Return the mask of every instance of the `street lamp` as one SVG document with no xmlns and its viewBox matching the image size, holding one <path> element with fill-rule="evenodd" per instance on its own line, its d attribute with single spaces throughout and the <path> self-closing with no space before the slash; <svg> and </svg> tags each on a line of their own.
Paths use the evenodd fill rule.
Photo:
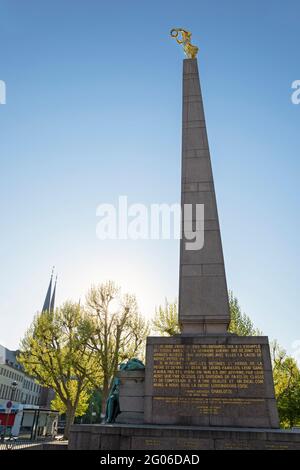
<svg viewBox="0 0 300 470">
<path fill-rule="evenodd" d="M 17 388 L 17 382 L 15 381 L 14 380 L 11 384 L 11 388 L 10 401 L 7 405 L 7 412 L 5 426 L 4 425 L 3 439 L 5 438 L 10 414 L 12 403 L 11 403 L 14 397 L 15 392 Z M 9 408 L 8 406 L 9 403 Z"/>
<path fill-rule="evenodd" d="M 90 423 L 93 424 L 94 409 L 94 403 L 92 400 L 91 405 L 91 412 Z"/>
<path fill-rule="evenodd" d="M 11 395 L 10 400 L 12 401 L 14 399 L 14 395 L 16 391 L 17 387 L 17 385 L 18 385 L 16 381 L 13 381 L 11 385 Z"/>
</svg>

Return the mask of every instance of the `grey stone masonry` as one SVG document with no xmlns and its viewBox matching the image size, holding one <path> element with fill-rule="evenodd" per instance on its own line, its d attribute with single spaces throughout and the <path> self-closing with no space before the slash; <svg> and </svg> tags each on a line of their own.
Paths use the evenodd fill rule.
<svg viewBox="0 0 300 470">
<path fill-rule="evenodd" d="M 300 430 L 283 430 L 235 428 L 222 428 L 177 426 L 149 425 L 77 425 L 72 426 L 69 439 L 69 450 L 147 450 L 273 450 L 300 450 Z"/>
<path fill-rule="evenodd" d="M 117 376 L 120 380 L 119 391 L 119 404 L 121 413 L 117 416 L 116 421 L 118 423 L 143 423 L 144 419 L 144 390 L 145 370 L 128 370 L 118 371 Z"/>
<path fill-rule="evenodd" d="M 185 204 L 192 204 L 192 216 L 186 217 L 193 222 L 193 231 L 196 230 L 195 222 L 196 204 L 204 204 L 204 244 L 202 248 L 195 250 L 187 248 L 186 242 L 190 241 L 183 236 L 181 240 L 180 251 L 179 302 L 179 319 L 183 334 L 226 333 L 230 318 L 229 313 L 228 297 L 220 232 L 216 200 L 203 105 L 198 70 L 197 59 L 184 59 L 183 64 L 183 105 L 182 128 L 182 176 L 181 201 L 183 213 Z M 182 221 L 183 233 L 188 236 L 188 225 Z"/>
</svg>

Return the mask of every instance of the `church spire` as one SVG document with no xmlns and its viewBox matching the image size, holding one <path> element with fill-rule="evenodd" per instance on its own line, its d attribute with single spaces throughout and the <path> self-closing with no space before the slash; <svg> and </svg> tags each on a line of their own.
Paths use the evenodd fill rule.
<svg viewBox="0 0 300 470">
<path fill-rule="evenodd" d="M 50 308 L 50 313 L 53 313 L 55 308 L 55 300 L 56 292 L 57 278 L 57 274 L 56 277 L 53 291 L 51 299 Z"/>
<path fill-rule="evenodd" d="M 52 288 L 52 284 L 54 268 L 53 266 L 51 276 L 48 288 L 43 306 L 42 311 L 43 312 L 48 312 L 50 311 L 51 295 Z"/>
</svg>

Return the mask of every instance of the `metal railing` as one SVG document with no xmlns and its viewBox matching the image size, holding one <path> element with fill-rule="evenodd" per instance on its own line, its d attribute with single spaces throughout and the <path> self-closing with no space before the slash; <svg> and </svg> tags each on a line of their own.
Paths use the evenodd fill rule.
<svg viewBox="0 0 300 470">
<path fill-rule="evenodd" d="M 5 450 L 16 450 L 29 449 L 31 448 L 33 450 L 38 448 L 42 449 L 43 445 L 43 444 L 51 442 L 53 442 L 53 439 L 47 440 L 39 440 L 35 441 L 29 440 L 24 440 L 13 437 L 8 437 L 1 441 L 0 442 L 0 451 Z"/>
</svg>

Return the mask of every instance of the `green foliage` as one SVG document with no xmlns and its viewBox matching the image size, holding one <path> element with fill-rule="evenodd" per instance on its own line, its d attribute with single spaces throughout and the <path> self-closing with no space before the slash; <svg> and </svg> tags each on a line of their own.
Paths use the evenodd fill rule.
<svg viewBox="0 0 300 470">
<path fill-rule="evenodd" d="M 93 353 L 88 346 L 89 335 L 91 327 L 90 322 L 83 309 L 77 304 L 67 302 L 53 313 L 43 312 L 35 318 L 33 323 L 25 335 L 20 347 L 19 361 L 23 366 L 26 372 L 33 377 L 43 386 L 51 388 L 56 392 L 56 398 L 52 405 L 62 413 L 66 411 L 66 422 L 65 437 L 68 437 L 69 427 L 73 423 L 75 415 L 81 412 L 86 405 L 88 393 L 101 382 L 101 373 Z"/>
<path fill-rule="evenodd" d="M 78 404 L 75 411 L 75 416 L 83 416 L 86 412 L 89 406 L 90 393 L 86 390 L 81 390 L 79 397 Z M 66 402 L 63 401 L 57 393 L 55 397 L 51 402 L 51 409 L 59 411 L 60 414 L 67 414 L 67 407 Z M 77 388 L 75 383 L 71 381 L 68 387 L 71 398 L 73 402 L 75 402 L 76 392 L 77 392 Z"/>
<path fill-rule="evenodd" d="M 180 333 L 180 327 L 178 321 L 178 314 L 177 301 L 169 303 L 166 298 L 164 306 L 159 306 L 155 311 L 155 315 L 152 321 L 152 326 L 153 330 L 161 336 L 172 336 Z"/>
<path fill-rule="evenodd" d="M 281 426 L 285 428 L 292 427 L 295 425 L 300 424 L 300 371 L 294 358 L 288 356 L 284 350 L 280 348 L 276 340 L 271 346 L 275 392 L 280 420 Z"/>
<path fill-rule="evenodd" d="M 148 324 L 140 314 L 135 297 L 128 295 L 121 296 L 119 288 L 112 282 L 91 288 L 87 296 L 87 304 L 85 309 L 77 304 L 67 302 L 53 313 L 43 312 L 37 316 L 21 343 L 19 360 L 27 373 L 36 379 L 38 383 L 55 391 L 56 395 L 50 406 L 66 414 L 65 436 L 67 439 L 70 426 L 74 421 L 75 416 L 83 416 L 89 408 L 90 398 L 92 391 L 101 389 L 103 410 L 108 395 L 110 383 L 118 368 L 118 364 L 139 354 L 143 358 L 145 339 L 149 332 Z"/>
<path fill-rule="evenodd" d="M 81 418 L 76 420 L 76 422 L 84 424 L 96 423 L 100 423 L 101 421 L 102 399 L 102 391 L 99 389 L 95 389 L 89 399 L 88 407 L 83 417 Z M 93 412 L 97 414 L 94 417 Z"/>
<path fill-rule="evenodd" d="M 86 299 L 88 313 L 91 320 L 91 329 L 89 335 L 89 346 L 95 355 L 99 366 L 102 372 L 102 412 L 105 413 L 105 407 L 111 381 L 116 374 L 119 363 L 137 356 L 143 359 L 146 338 L 149 333 L 149 328 L 148 324 L 140 314 L 135 296 L 127 294 L 121 295 L 120 288 L 111 281 L 100 285 L 92 287 L 88 293 Z"/>
<path fill-rule="evenodd" d="M 254 325 L 249 316 L 242 312 L 237 298 L 234 296 L 232 291 L 229 291 L 229 301 L 230 315 L 231 319 L 228 331 L 236 334 L 240 336 L 258 336 L 262 334 L 260 330 L 254 327 Z"/>
</svg>

